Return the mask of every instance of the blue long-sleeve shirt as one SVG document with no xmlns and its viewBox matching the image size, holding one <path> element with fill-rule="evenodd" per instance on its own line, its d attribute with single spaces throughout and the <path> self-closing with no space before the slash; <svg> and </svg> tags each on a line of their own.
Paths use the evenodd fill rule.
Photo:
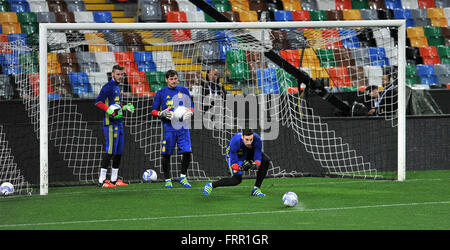
<svg viewBox="0 0 450 250">
<path fill-rule="evenodd" d="M 248 148 L 244 143 L 242 137 L 242 131 L 233 136 L 227 145 L 227 157 L 228 163 L 230 167 L 235 164 L 242 165 L 243 161 L 248 160 L 252 160 L 259 165 L 262 159 L 262 141 L 259 135 L 253 132 L 253 138 L 252 147 Z M 252 159 L 248 159 L 248 157 L 252 157 Z M 253 158 L 252 155 L 250 155 L 253 154 Z"/>
<path fill-rule="evenodd" d="M 193 111 L 194 105 L 188 89 L 182 86 L 177 86 L 174 88 L 170 88 L 167 86 L 157 92 L 152 106 L 152 111 L 161 111 L 171 107 L 170 111 L 174 111 L 176 107 L 181 106 L 190 107 Z M 163 127 L 163 131 L 173 131 L 178 129 L 173 128 L 170 120 L 162 119 Z"/>
<path fill-rule="evenodd" d="M 116 104 L 121 105 L 121 96 L 120 91 L 119 84 L 113 80 L 111 80 L 105 84 L 101 89 L 100 93 L 96 99 L 95 104 L 96 105 L 100 102 L 104 103 L 107 107 L 112 106 L 110 105 Z M 106 114 L 108 113 L 104 112 L 103 124 L 104 126 L 123 123 L 122 122 L 122 118 L 116 119 L 111 118 Z"/>
</svg>

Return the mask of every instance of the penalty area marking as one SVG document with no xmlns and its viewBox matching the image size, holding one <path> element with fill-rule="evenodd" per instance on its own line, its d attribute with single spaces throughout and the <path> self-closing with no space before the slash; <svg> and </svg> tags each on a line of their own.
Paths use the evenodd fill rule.
<svg viewBox="0 0 450 250">
<path fill-rule="evenodd" d="M 297 209 L 292 209 L 286 208 L 285 210 L 267 211 L 246 212 L 234 213 L 207 214 L 195 215 L 168 216 L 156 217 L 130 218 L 99 220 L 76 221 L 58 222 L 48 222 L 36 223 L 18 224 L 0 225 L 0 228 L 18 227 L 27 226 L 35 226 L 58 225 L 83 224 L 84 223 L 108 223 L 113 222 L 136 221 L 146 221 L 157 220 L 174 219 L 197 218 L 211 217 L 234 216 L 247 215 L 270 214 L 281 213 L 304 212 L 310 212 L 333 211 L 359 209 L 381 208 L 388 207 L 414 206 L 427 205 L 446 204 L 450 204 L 450 201 L 436 201 L 434 202 L 409 203 L 391 204 L 385 204 L 365 206 L 361 206 L 339 207 L 333 208 Z"/>
</svg>

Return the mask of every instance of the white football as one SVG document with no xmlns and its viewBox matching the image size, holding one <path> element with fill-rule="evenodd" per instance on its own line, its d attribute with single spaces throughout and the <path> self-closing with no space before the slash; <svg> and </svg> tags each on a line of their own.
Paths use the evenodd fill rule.
<svg viewBox="0 0 450 250">
<path fill-rule="evenodd" d="M 288 207 L 294 207 L 298 202 L 298 196 L 293 192 L 286 192 L 283 196 L 282 200 L 284 205 Z"/>
<path fill-rule="evenodd" d="M 108 107 L 111 109 L 115 111 L 113 112 L 116 112 L 118 114 L 122 114 L 123 111 L 122 110 L 121 106 L 118 104 L 113 104 Z"/>
<path fill-rule="evenodd" d="M 14 192 L 14 186 L 9 182 L 5 182 L 0 185 L 0 191 L 2 195 L 7 196 L 12 195 Z"/>
<path fill-rule="evenodd" d="M 183 106 L 178 106 L 175 110 L 173 114 L 173 119 L 178 120 L 176 121 L 181 121 L 185 113 L 188 112 L 188 108 L 187 108 Z"/>
<path fill-rule="evenodd" d="M 143 173 L 142 177 L 144 181 L 149 182 L 156 181 L 157 179 L 157 174 L 154 170 L 150 169 L 148 169 Z"/>
</svg>

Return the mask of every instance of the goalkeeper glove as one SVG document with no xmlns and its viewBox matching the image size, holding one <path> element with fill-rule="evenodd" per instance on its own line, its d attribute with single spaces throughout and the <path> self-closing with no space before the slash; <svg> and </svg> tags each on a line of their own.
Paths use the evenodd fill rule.
<svg viewBox="0 0 450 250">
<path fill-rule="evenodd" d="M 258 165 L 255 162 L 251 161 L 246 161 L 248 160 L 244 161 L 242 165 L 239 168 L 239 170 L 244 171 L 252 170 L 256 170 Z"/>
<path fill-rule="evenodd" d="M 115 119 L 118 119 L 122 117 L 124 115 L 120 112 L 115 112 L 113 109 L 109 108 L 108 109 L 106 112 L 108 115 L 109 116 Z"/>
<path fill-rule="evenodd" d="M 183 116 L 183 120 L 185 120 L 190 119 L 193 114 L 194 113 L 190 110 L 188 110 Z"/>
<path fill-rule="evenodd" d="M 132 113 L 134 113 L 135 109 L 134 105 L 131 103 L 129 103 L 123 106 L 123 109 L 128 111 Z"/>
<path fill-rule="evenodd" d="M 169 110 L 171 108 L 168 108 L 158 113 L 158 117 L 159 117 L 163 119 L 171 120 L 173 115 L 173 112 Z"/>
</svg>

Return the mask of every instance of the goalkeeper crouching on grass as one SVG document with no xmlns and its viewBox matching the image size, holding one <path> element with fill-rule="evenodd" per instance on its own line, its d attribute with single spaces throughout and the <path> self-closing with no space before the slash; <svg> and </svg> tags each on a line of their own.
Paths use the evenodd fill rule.
<svg viewBox="0 0 450 250">
<path fill-rule="evenodd" d="M 209 196 L 214 188 L 222 186 L 236 186 L 242 182 L 242 175 L 243 171 L 253 170 L 257 170 L 256 182 L 251 192 L 251 196 L 266 196 L 260 189 L 262 183 L 267 173 L 270 162 L 270 158 L 266 154 L 261 151 L 262 147 L 262 141 L 259 135 L 250 129 L 245 129 L 245 130 L 234 135 L 227 145 L 226 153 L 227 151 L 226 159 L 231 177 L 218 180 L 218 181 L 206 184 L 203 191 L 205 195 Z"/>
</svg>

